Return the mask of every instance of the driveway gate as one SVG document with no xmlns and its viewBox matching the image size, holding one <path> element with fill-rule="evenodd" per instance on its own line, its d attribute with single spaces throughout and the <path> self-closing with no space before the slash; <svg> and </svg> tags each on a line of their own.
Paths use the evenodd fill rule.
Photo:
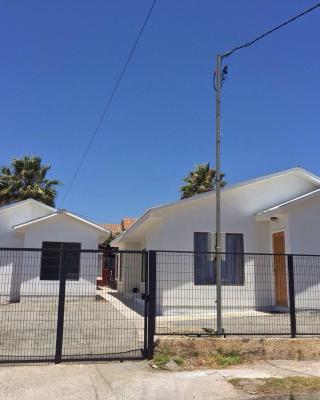
<svg viewBox="0 0 320 400">
<path fill-rule="evenodd" d="M 150 284 L 147 251 L 81 250 L 77 244 L 68 243 L 44 242 L 42 249 L 22 249 L 4 248 L 0 249 L 0 362 L 23 362 L 89 360 L 138 359 L 150 356 L 152 352 L 152 346 L 154 325 L 154 297 L 149 295 Z M 114 259 L 119 289 L 97 285 L 97 278 L 101 276 L 103 261 L 106 255 Z M 142 275 L 146 278 L 144 287 L 139 287 Z M 122 279 L 121 273 L 127 274 L 126 279 Z M 127 286 L 123 286 L 122 281 L 126 282 Z"/>
</svg>

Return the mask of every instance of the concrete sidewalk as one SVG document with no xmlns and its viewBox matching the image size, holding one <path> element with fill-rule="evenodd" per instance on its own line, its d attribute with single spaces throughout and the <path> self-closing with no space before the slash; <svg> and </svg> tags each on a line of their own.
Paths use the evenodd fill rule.
<svg viewBox="0 0 320 400">
<path fill-rule="evenodd" d="M 279 361 L 263 362 L 264 361 L 236 368 L 221 370 L 204 370 L 185 372 L 171 372 L 152 370 L 146 362 L 136 362 L 93 364 L 68 364 L 29 366 L 0 367 L 0 400 L 6 400 L 141 400 L 199 400 L 246 399 L 248 395 L 236 390 L 226 380 L 230 378 L 261 378 L 295 376 L 320 376 L 320 362 Z"/>
</svg>

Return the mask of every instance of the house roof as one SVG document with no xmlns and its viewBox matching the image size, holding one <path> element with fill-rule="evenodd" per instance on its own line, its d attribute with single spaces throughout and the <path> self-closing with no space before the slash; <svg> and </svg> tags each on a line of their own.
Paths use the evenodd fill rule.
<svg viewBox="0 0 320 400">
<path fill-rule="evenodd" d="M 111 231 L 112 234 L 116 234 L 121 232 L 122 231 L 122 227 L 121 224 L 108 223 L 106 224 L 101 224 L 101 225 L 103 228 L 108 230 Z"/>
<path fill-rule="evenodd" d="M 312 198 L 320 194 L 320 189 L 317 189 L 305 194 L 291 199 L 287 201 L 276 205 L 272 207 L 262 211 L 256 213 L 256 216 L 259 216 L 268 213 L 280 210 L 280 209 L 292 204 L 306 200 L 310 198 Z"/>
<path fill-rule="evenodd" d="M 121 223 L 118 224 L 114 223 L 110 223 L 100 224 L 103 228 L 111 231 L 113 235 L 114 234 L 118 234 L 128 229 L 135 223 L 136 219 L 137 218 L 128 217 L 121 219 Z"/>
<path fill-rule="evenodd" d="M 88 225 L 97 230 L 101 232 L 102 233 L 109 234 L 112 232 L 108 229 L 106 229 L 86 219 L 80 217 L 76 215 L 65 210 L 57 210 L 53 209 L 55 210 L 53 213 L 31 220 L 18 224 L 14 226 L 13 227 L 14 230 L 20 230 L 29 226 L 43 222 L 49 219 L 51 219 L 60 215 L 64 215 L 74 219 L 80 222 Z"/>
<path fill-rule="evenodd" d="M 18 207 L 28 204 L 33 204 L 41 207 L 53 212 L 58 211 L 53 207 L 49 206 L 43 203 L 36 200 L 30 198 L 30 199 L 25 200 L 11 204 L 1 207 L 0 208 L 0 212 L 1 212 Z"/>
<path fill-rule="evenodd" d="M 180 206 L 191 202 L 195 202 L 201 199 L 207 198 L 215 195 L 215 191 L 212 191 L 200 194 L 184 199 L 150 208 L 146 210 L 142 216 L 138 218 L 134 224 L 127 230 L 120 235 L 111 242 L 111 246 L 116 246 L 119 242 L 145 222 L 151 215 L 155 211 L 166 209 L 170 207 Z M 265 180 L 291 174 L 293 173 L 302 176 L 306 180 L 320 187 L 320 177 L 308 171 L 301 167 L 295 167 L 287 170 L 281 171 L 245 181 L 232 185 L 221 188 L 221 192 L 226 192 L 237 189 L 241 187 L 254 184 L 259 182 Z"/>
<path fill-rule="evenodd" d="M 136 221 L 138 219 L 130 217 L 127 217 L 122 219 L 121 224 L 123 228 L 124 231 L 128 230 Z"/>
</svg>

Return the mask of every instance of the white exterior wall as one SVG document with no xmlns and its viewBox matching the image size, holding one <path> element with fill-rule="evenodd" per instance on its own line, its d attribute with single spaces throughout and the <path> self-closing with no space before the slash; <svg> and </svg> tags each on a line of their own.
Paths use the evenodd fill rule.
<svg viewBox="0 0 320 400">
<path fill-rule="evenodd" d="M 258 212 L 313 190 L 315 186 L 295 174 L 289 174 L 222 192 L 222 231 L 232 233 L 244 233 L 244 252 L 249 253 L 270 253 L 272 246 L 269 222 L 256 222 L 255 215 Z M 193 251 L 194 232 L 215 232 L 215 196 L 211 195 L 158 210 L 152 211 L 152 216 L 160 219 L 143 231 L 142 227 L 137 232 L 127 236 L 126 243 L 144 239 L 146 250 L 164 250 Z M 216 287 L 212 285 L 194 286 L 193 273 L 194 268 L 193 257 L 189 257 L 183 266 L 184 270 L 182 275 L 178 268 L 164 260 L 169 255 L 158 253 L 157 272 L 157 299 L 160 313 L 165 315 L 167 307 L 177 307 L 182 312 L 190 306 L 198 305 L 199 309 L 212 309 L 216 304 Z M 273 274 L 273 260 L 270 255 L 263 258 L 255 259 L 247 257 L 245 265 L 245 282 L 243 286 L 223 286 L 222 291 L 224 307 L 259 308 L 275 306 Z M 184 290 L 185 296 L 179 295 L 178 290 Z"/>
<path fill-rule="evenodd" d="M 37 206 L 37 205 L 31 202 L 30 203 L 19 206 L 8 207 L 0 212 L 0 248 L 7 247 L 24 247 L 24 243 L 23 236 L 16 234 L 12 227 L 23 222 L 35 219 L 53 213 L 54 211 L 47 208 Z"/>
<path fill-rule="evenodd" d="M 41 249 L 43 241 L 71 242 L 81 243 L 81 249 L 97 250 L 101 239 L 99 231 L 66 215 L 61 214 L 37 223 L 27 226 L 18 232 L 13 230 L 12 226 L 53 213 L 53 211 L 31 202 L 20 206 L 9 208 L 0 212 L 0 247 L 14 247 Z M 40 280 L 41 256 L 41 251 L 0 251 L 0 301 L 18 301 L 20 296 L 33 295 L 57 295 L 59 288 L 59 282 Z M 100 274 L 98 270 L 101 263 L 98 253 L 81 253 L 80 264 L 80 276 L 78 281 L 66 281 L 66 295 L 95 295 L 96 289 L 96 278 Z"/>
<path fill-rule="evenodd" d="M 98 250 L 99 234 L 93 229 L 77 221 L 63 215 L 59 215 L 44 222 L 29 226 L 25 234 L 24 244 L 25 248 L 42 248 L 42 242 L 47 241 L 70 242 L 81 243 L 81 249 Z M 94 295 L 96 290 L 96 280 L 98 275 L 99 258 L 97 253 L 81 253 L 80 262 L 80 272 L 78 281 L 67 281 L 66 288 L 66 295 Z M 59 285 L 59 281 L 50 281 L 40 280 L 41 252 L 33 254 L 33 258 L 31 263 L 27 261 L 23 265 L 24 273 L 22 274 L 23 280 L 21 287 L 21 297 L 28 294 L 43 295 L 58 294 Z"/>
<path fill-rule="evenodd" d="M 192 253 L 189 257 L 184 257 L 183 271 L 164 261 L 169 257 L 169 253 L 158 253 L 157 272 L 157 294 L 158 304 L 160 304 L 159 314 L 165 314 L 167 308 L 172 314 L 172 306 L 177 307 L 177 313 L 187 311 L 190 306 L 197 307 L 202 310 L 211 309 L 216 306 L 216 285 L 194 285 L 194 261 Z M 149 230 L 147 237 L 147 249 L 193 251 L 194 232 L 213 232 L 215 224 L 214 202 L 212 198 L 203 201 L 201 207 L 195 203 L 191 203 L 184 207 L 167 210 L 166 215 L 161 222 Z M 269 291 L 263 288 L 270 284 L 269 275 L 265 270 L 261 272 L 261 268 L 267 268 L 272 271 L 272 263 L 262 263 L 255 266 L 253 259 L 246 259 L 245 268 L 245 285 L 236 285 L 236 292 L 237 304 L 235 305 L 235 286 L 223 286 L 222 291 L 223 303 L 225 307 L 235 307 L 244 308 L 269 306 L 272 301 L 268 296 Z M 222 214 L 223 231 L 233 233 L 244 233 L 244 252 L 258 252 L 265 253 L 269 252 L 269 245 L 268 224 L 257 225 L 254 215 L 244 215 L 239 213 L 239 207 L 234 206 L 238 201 L 232 192 L 224 194 L 224 210 Z M 184 290 L 185 297 L 174 293 L 176 290 Z M 179 255 L 175 254 L 176 262 L 179 263 Z M 242 297 L 241 292 L 246 293 Z"/>
<path fill-rule="evenodd" d="M 117 291 L 122 294 L 126 294 L 131 295 L 133 292 L 133 288 L 138 288 L 140 293 L 141 277 L 141 273 L 142 255 L 139 253 L 128 253 L 117 254 L 118 266 L 121 270 L 118 274 Z M 121 250 L 142 250 L 140 243 L 129 243 L 125 245 L 127 246 L 122 246 Z"/>
<path fill-rule="evenodd" d="M 296 305 L 297 309 L 320 309 L 320 256 L 314 257 L 308 255 L 320 255 L 320 195 L 318 198 L 308 199 L 298 204 L 289 206 L 284 211 L 288 216 L 288 245 L 292 253 L 305 255 L 307 256 L 294 256 L 294 262 Z"/>
<path fill-rule="evenodd" d="M 24 248 L 24 235 L 18 235 L 12 228 L 13 226 L 22 222 L 38 218 L 52 213 L 55 211 L 45 207 L 40 207 L 31 201 L 22 205 L 18 206 L 7 207 L 0 212 L 0 248 Z M 22 253 L 10 251 L 0 251 L 0 301 L 8 301 L 10 298 L 15 300 L 20 284 L 19 273 L 21 272 L 22 258 Z"/>
</svg>

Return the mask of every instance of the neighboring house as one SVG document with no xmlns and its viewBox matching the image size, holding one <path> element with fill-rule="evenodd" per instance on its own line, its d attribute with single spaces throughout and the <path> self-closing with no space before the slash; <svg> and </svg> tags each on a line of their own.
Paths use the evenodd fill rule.
<svg viewBox="0 0 320 400">
<path fill-rule="evenodd" d="M 113 237 L 117 236 L 119 234 L 123 231 L 122 228 L 121 224 L 108 223 L 106 224 L 101 224 L 101 225 L 104 229 L 108 229 L 111 233 Z"/>
<path fill-rule="evenodd" d="M 104 255 L 103 267 L 102 278 L 102 286 L 106 285 L 115 288 L 116 286 L 115 274 L 116 270 L 116 255 L 111 253 Z M 108 229 L 111 233 L 113 239 L 125 231 L 129 228 L 135 223 L 136 219 L 134 218 L 123 218 L 119 224 L 112 223 L 102 224 L 101 226 L 106 229 Z M 101 246 L 104 247 L 104 245 Z"/>
<path fill-rule="evenodd" d="M 298 167 L 223 188 L 221 193 L 222 231 L 222 250 L 231 253 L 287 253 L 320 254 L 320 177 Z M 215 247 L 215 192 L 209 192 L 192 197 L 149 209 L 127 230 L 111 242 L 112 246 L 129 250 L 137 249 L 212 252 Z M 265 266 L 255 258 L 234 257 L 231 263 L 224 259 L 226 267 L 223 272 L 223 305 L 233 307 L 246 307 L 260 309 L 275 307 L 287 307 L 288 303 L 287 294 L 281 299 L 277 294 L 277 287 L 287 287 L 286 271 L 279 275 L 274 269 L 284 267 L 273 265 L 273 256 Z M 207 255 L 198 254 L 191 257 L 184 257 L 185 264 L 181 265 L 182 256 L 171 254 L 171 260 L 168 254 L 158 253 L 157 274 L 157 286 L 158 312 L 164 314 L 171 301 L 181 302 L 176 307 L 184 308 L 195 304 L 196 298 L 209 300 L 206 305 L 211 310 L 215 305 L 216 297 L 214 276 Z M 118 276 L 118 292 L 129 295 L 133 286 L 144 292 L 144 284 L 141 278 L 141 266 L 128 264 L 122 262 Z M 313 282 L 304 282 L 304 287 L 297 288 L 297 306 L 309 306 L 305 290 L 320 290 L 320 271 L 316 277 L 313 273 Z M 190 300 L 174 294 L 178 289 L 190 290 Z M 243 292 L 242 302 L 232 296 L 236 287 L 238 297 Z M 174 287 L 174 281 L 181 283 L 178 287 Z M 162 273 L 171 278 L 166 280 Z M 171 261 L 165 266 L 166 259 Z"/>
<path fill-rule="evenodd" d="M 131 218 L 123 218 L 119 224 L 115 223 L 111 223 L 101 224 L 102 227 L 111 231 L 113 237 L 114 236 L 115 236 L 126 231 L 128 229 L 136 222 L 136 218 L 135 218 L 129 217 Z"/>
<path fill-rule="evenodd" d="M 49 295 L 58 293 L 59 281 L 60 249 L 67 249 L 69 253 L 67 276 L 67 293 L 88 294 L 95 292 L 96 280 L 99 264 L 99 258 L 97 253 L 79 253 L 81 249 L 98 250 L 98 244 L 106 240 L 111 232 L 94 223 L 65 210 L 58 210 L 31 199 L 0 208 L 0 295 L 2 301 L 4 300 L 19 301 L 20 295 L 31 294 Z M 15 248 L 26 249 L 26 251 L 19 251 L 9 250 Z M 42 251 L 30 251 L 30 249 L 42 249 Z M 1 250 L 8 247 L 8 250 Z"/>
<path fill-rule="evenodd" d="M 127 217 L 122 219 L 121 224 L 122 232 L 127 230 L 136 222 L 136 218 L 134 218 L 130 217 L 130 218 Z"/>
</svg>

